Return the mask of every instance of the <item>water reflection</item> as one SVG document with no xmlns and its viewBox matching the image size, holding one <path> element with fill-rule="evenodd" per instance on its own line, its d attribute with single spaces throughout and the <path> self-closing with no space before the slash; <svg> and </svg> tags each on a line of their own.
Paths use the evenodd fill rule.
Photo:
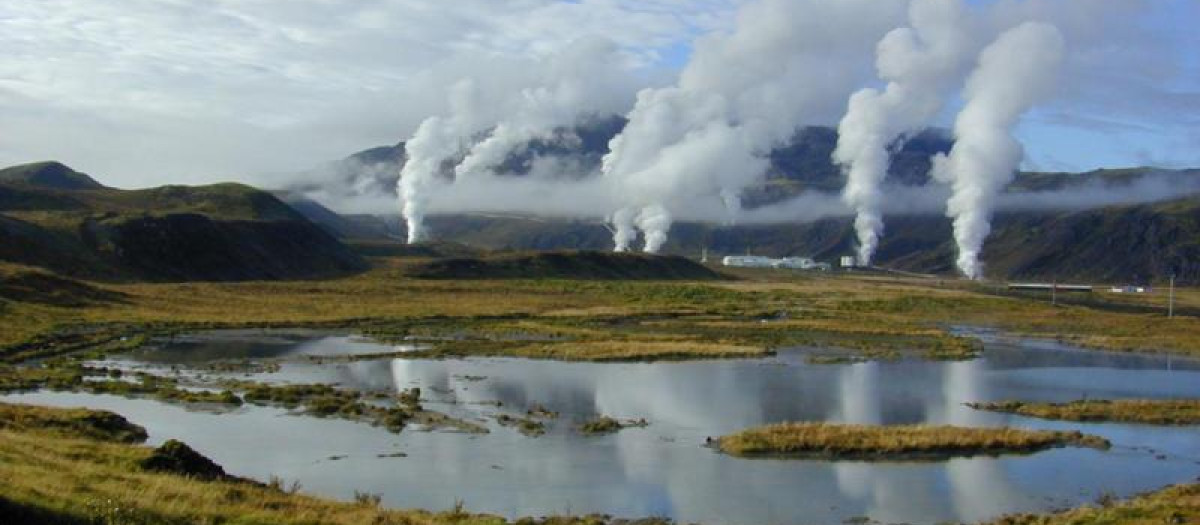
<svg viewBox="0 0 1200 525">
<path fill-rule="evenodd" d="M 766 360 L 649 364 L 585 364 L 503 359 L 433 360 L 386 359 L 345 363 L 290 362 L 279 372 L 255 376 L 259 380 L 283 382 L 335 382 L 350 388 L 397 391 L 420 386 L 428 407 L 486 423 L 492 433 L 476 436 L 407 431 L 397 437 L 360 424 L 284 416 L 276 409 L 246 407 L 229 417 L 200 414 L 156 403 L 98 396 L 42 393 L 8 398 L 55 404 L 81 404 L 127 412 L 156 438 L 181 437 L 239 474 L 265 478 L 272 474 L 298 479 L 312 491 L 345 497 L 355 490 L 380 491 L 393 506 L 445 508 L 462 498 L 471 509 L 511 516 L 597 512 L 629 517 L 659 515 L 705 523 L 836 523 L 859 515 L 885 522 L 977 521 L 1005 513 L 1053 508 L 1090 501 L 1104 491 L 1127 495 L 1195 477 L 1200 470 L 1200 441 L 1196 427 L 1169 428 L 1048 422 L 970 410 L 963 402 L 1011 398 L 1061 400 L 1082 397 L 1200 397 L 1200 371 L 1156 358 L 1116 359 L 1108 355 L 991 344 L 984 359 L 954 363 L 898 362 L 813 367 L 791 352 Z M 1009 424 L 1037 428 L 1081 428 L 1105 436 L 1117 445 L 1112 452 L 1065 448 L 1027 457 L 975 458 L 938 463 L 898 463 L 740 460 L 700 447 L 705 438 L 759 424 L 790 420 L 828 420 L 869 424 L 923 423 L 980 426 Z M 496 413 L 520 414 L 536 403 L 562 413 L 543 438 L 527 438 L 490 420 Z M 573 427 L 596 414 L 650 420 L 651 426 L 596 438 L 579 437 Z M 381 460 L 375 455 L 400 448 L 410 455 L 402 460 Z M 346 461 L 325 461 L 333 454 L 350 454 Z M 261 442 L 278 442 L 265 454 Z M 1162 462 L 1146 449 L 1169 456 Z"/>
</svg>

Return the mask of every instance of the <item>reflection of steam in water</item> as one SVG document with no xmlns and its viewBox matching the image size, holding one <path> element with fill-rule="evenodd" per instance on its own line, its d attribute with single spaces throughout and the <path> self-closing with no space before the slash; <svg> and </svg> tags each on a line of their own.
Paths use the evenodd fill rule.
<svg viewBox="0 0 1200 525">
<path fill-rule="evenodd" d="M 754 371 L 736 367 L 718 367 L 688 364 L 650 365 L 605 365 L 501 360 L 484 363 L 476 361 L 424 361 L 394 360 L 391 365 L 392 382 L 399 388 L 417 385 L 432 390 L 435 396 L 450 397 L 465 405 L 501 402 L 506 411 L 523 411 L 536 402 L 572 418 L 584 418 L 599 414 L 623 418 L 645 418 L 654 424 L 705 431 L 712 428 L 714 420 L 721 420 L 721 426 L 743 426 L 762 422 L 761 394 L 755 386 Z M 465 380 L 466 375 L 486 375 L 485 379 L 476 381 Z"/>
<path fill-rule="evenodd" d="M 883 419 L 880 404 L 880 391 L 879 362 L 867 362 L 854 364 L 846 367 L 840 371 L 838 383 L 840 395 L 838 404 L 831 419 L 848 423 L 876 425 L 881 424 Z"/>
<path fill-rule="evenodd" d="M 963 403 L 983 401 L 989 399 L 986 389 L 986 382 L 984 378 L 985 366 L 981 360 L 948 362 L 943 368 L 942 395 L 943 399 L 940 405 L 940 422 L 960 426 L 986 426 L 995 419 L 986 413 L 969 408 Z M 931 407 L 930 413 L 936 413 Z"/>
<path fill-rule="evenodd" d="M 837 485 L 846 497 L 867 503 L 868 515 L 877 520 L 886 522 L 919 520 L 932 509 L 953 505 L 950 513 L 965 521 L 973 521 L 1001 514 L 1025 496 L 1012 485 L 1001 461 L 991 458 L 963 458 L 947 461 L 941 469 L 930 466 L 883 464 L 860 462 L 835 462 L 834 469 Z M 986 426 L 990 417 L 963 406 L 964 402 L 987 399 L 984 361 L 950 362 L 941 367 L 941 389 L 924 390 L 920 395 L 927 423 L 963 426 Z M 833 417 L 849 423 L 878 424 L 884 418 L 880 390 L 881 381 L 878 364 L 864 363 L 845 368 L 839 376 L 840 402 Z M 949 501 L 934 492 L 943 471 L 950 491 Z"/>
<path fill-rule="evenodd" d="M 877 521 L 898 522 L 918 520 L 932 509 L 942 506 L 933 492 L 935 470 L 927 468 L 918 468 L 862 462 L 837 461 L 833 463 L 834 480 L 844 496 L 853 500 L 866 502 L 867 514 Z M 832 412 L 831 419 L 847 423 L 873 425 L 882 424 L 884 420 L 881 390 L 880 364 L 876 361 L 850 365 L 840 371 L 838 382 L 839 402 Z"/>
<path fill-rule="evenodd" d="M 950 498 L 959 517 L 965 521 L 972 522 L 1002 514 L 1006 508 L 1011 508 L 1012 503 L 1024 499 L 1025 495 L 1012 484 L 1001 462 L 993 458 L 980 457 L 967 459 L 955 459 L 948 462 L 945 468 L 950 490 Z M 980 359 L 962 362 L 951 362 L 946 365 L 942 389 L 944 399 L 943 416 L 946 423 L 958 426 L 988 426 L 991 419 L 988 414 L 965 407 L 963 403 L 989 400 L 984 377 L 984 364 Z"/>
</svg>

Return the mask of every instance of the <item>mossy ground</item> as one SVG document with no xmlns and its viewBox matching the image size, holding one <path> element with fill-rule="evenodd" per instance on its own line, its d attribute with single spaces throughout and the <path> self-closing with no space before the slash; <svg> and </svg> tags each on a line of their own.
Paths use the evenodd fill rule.
<svg viewBox="0 0 1200 525">
<path fill-rule="evenodd" d="M 0 354 L 9 359 L 64 352 L 103 340 L 133 337 L 151 330 L 182 330 L 243 326 L 344 327 L 385 337 L 460 334 L 467 338 L 439 342 L 434 351 L 574 359 L 659 359 L 691 354 L 701 357 L 744 357 L 786 346 L 822 346 L 864 359 L 907 357 L 946 359 L 971 358 L 979 351 L 976 341 L 949 333 L 949 325 L 978 325 L 1109 350 L 1160 351 L 1200 356 L 1200 320 L 1188 316 L 1169 319 L 1160 314 L 1125 313 L 1081 306 L 1053 306 L 1039 299 L 999 296 L 970 282 L 867 276 L 812 276 L 778 272 L 738 274 L 744 279 L 716 283 L 542 280 L 491 280 L 429 281 L 406 277 L 405 267 L 414 261 L 403 258 L 375 259 L 376 269 L 359 276 L 324 281 L 148 284 L 89 284 L 93 296 L 121 298 L 70 305 L 0 299 Z M 1186 289 L 1179 294 L 1188 303 L 1196 294 Z M 524 341 L 504 337 L 507 333 L 526 336 Z"/>
</svg>

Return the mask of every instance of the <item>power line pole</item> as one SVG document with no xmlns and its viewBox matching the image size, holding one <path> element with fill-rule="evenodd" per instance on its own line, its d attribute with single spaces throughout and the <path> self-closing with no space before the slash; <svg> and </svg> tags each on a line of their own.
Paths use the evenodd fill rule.
<svg viewBox="0 0 1200 525">
<path fill-rule="evenodd" d="M 1057 280 L 1055 279 L 1052 284 L 1051 289 L 1052 302 L 1052 306 L 1056 306 L 1057 302 L 1056 300 L 1057 296 Z"/>
<path fill-rule="evenodd" d="M 1174 295 L 1175 275 L 1176 274 L 1172 273 L 1170 278 L 1169 285 L 1169 294 L 1168 317 L 1173 319 L 1174 303 Z"/>
</svg>

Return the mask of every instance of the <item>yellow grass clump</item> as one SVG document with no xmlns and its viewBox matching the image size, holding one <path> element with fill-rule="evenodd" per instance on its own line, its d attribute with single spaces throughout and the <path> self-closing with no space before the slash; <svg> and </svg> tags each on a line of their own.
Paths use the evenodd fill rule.
<svg viewBox="0 0 1200 525">
<path fill-rule="evenodd" d="M 1023 514 L 1006 516 L 990 522 L 985 525 L 1069 525 L 1092 524 L 1149 525 L 1178 524 L 1191 524 L 1200 523 L 1200 482 L 1173 486 L 1124 501 L 1115 501 L 1105 498 L 1099 505 L 1082 507 L 1052 514 Z"/>
<path fill-rule="evenodd" d="M 1107 448 L 1109 443 L 1101 438 L 1075 432 L 1035 431 L 1010 428 L 970 428 L 947 426 L 908 425 L 900 426 L 878 426 L 805 422 L 790 422 L 757 427 L 719 438 L 716 443 L 720 451 L 739 457 L 755 457 L 768 456 L 892 460 L 921 459 L 945 459 L 950 457 L 1009 453 L 1029 453 L 1067 445 Z"/>
<path fill-rule="evenodd" d="M 971 408 L 1048 419 L 1076 421 L 1103 421 L 1166 425 L 1183 425 L 1200 424 L 1200 400 L 1192 399 L 1162 400 L 1078 400 L 1065 403 L 1042 403 L 1015 401 L 1006 401 L 968 404 Z"/>
</svg>

